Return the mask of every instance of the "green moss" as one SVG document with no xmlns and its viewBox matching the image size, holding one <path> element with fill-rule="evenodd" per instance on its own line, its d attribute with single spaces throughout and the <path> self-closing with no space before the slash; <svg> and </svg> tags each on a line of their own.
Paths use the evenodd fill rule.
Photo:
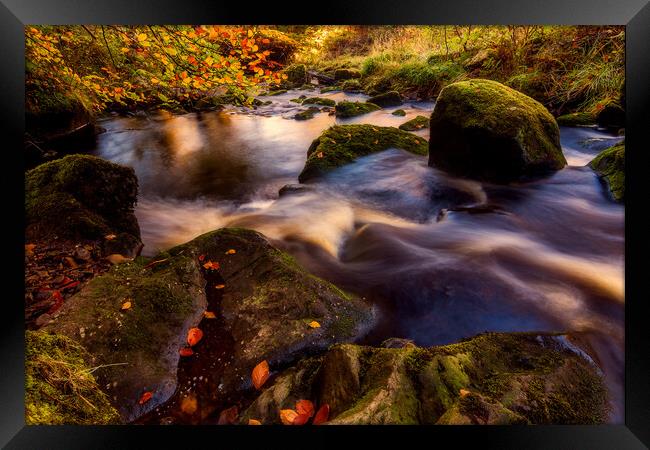
<svg viewBox="0 0 650 450">
<path fill-rule="evenodd" d="M 402 116 L 402 117 L 406 115 L 406 112 L 402 109 L 398 109 L 394 111 L 393 111 L 392 115 L 398 116 Z"/>
<path fill-rule="evenodd" d="M 350 69 L 343 68 L 335 70 L 334 75 L 335 80 L 346 80 L 358 78 L 361 78 L 361 72 L 356 69 Z"/>
<path fill-rule="evenodd" d="M 278 89 L 280 90 L 276 90 L 268 92 L 266 95 L 271 96 L 281 95 L 286 93 L 289 92 L 285 89 Z"/>
<path fill-rule="evenodd" d="M 556 118 L 558 125 L 563 126 L 571 126 L 588 125 L 592 125 L 596 123 L 596 116 L 589 112 L 576 112 L 574 113 L 566 114 Z"/>
<path fill-rule="evenodd" d="M 420 129 L 429 128 L 429 118 L 420 115 L 400 125 L 398 128 L 407 131 L 415 131 Z"/>
<path fill-rule="evenodd" d="M 342 89 L 338 86 L 328 86 L 320 89 L 321 94 L 322 93 L 325 93 L 334 91 L 338 91 Z"/>
<path fill-rule="evenodd" d="M 26 423 L 30 425 L 44 424 L 51 425 L 65 424 L 86 425 L 116 424 L 120 422 L 120 415 L 111 405 L 107 397 L 99 388 L 86 361 L 90 360 L 88 353 L 78 344 L 64 336 L 42 332 L 26 331 L 25 369 L 26 373 L 25 393 Z"/>
<path fill-rule="evenodd" d="M 396 91 L 391 91 L 383 93 L 374 96 L 368 99 L 368 103 L 376 104 L 382 107 L 386 107 L 395 106 L 402 104 L 401 95 Z"/>
<path fill-rule="evenodd" d="M 299 177 L 301 182 L 313 177 L 321 175 L 333 169 L 349 163 L 359 157 L 391 148 L 399 148 L 420 155 L 427 155 L 427 145 L 426 140 L 407 132 L 391 127 L 379 127 L 371 125 L 338 125 L 327 129 L 320 137 L 313 141 L 308 151 L 308 157 L 304 168 Z"/>
<path fill-rule="evenodd" d="M 340 89 L 346 92 L 358 92 L 363 90 L 363 87 L 358 79 L 350 79 L 342 82 L 340 86 Z"/>
<path fill-rule="evenodd" d="M 293 64 L 285 68 L 283 72 L 288 76 L 286 81 L 292 84 L 300 86 L 304 84 L 307 80 L 307 73 L 305 65 L 301 64 Z"/>
<path fill-rule="evenodd" d="M 312 98 L 307 98 L 302 101 L 302 104 L 305 105 L 310 104 L 326 106 L 334 106 L 337 104 L 334 100 L 326 98 L 318 97 L 310 97 Z"/>
<path fill-rule="evenodd" d="M 302 111 L 298 113 L 297 113 L 292 117 L 297 120 L 308 120 L 313 118 L 316 111 L 310 109 L 308 110 Z"/>
<path fill-rule="evenodd" d="M 625 190 L 625 143 L 623 142 L 603 151 L 590 162 L 589 166 L 605 181 L 614 200 L 618 202 L 624 202 Z"/>
<path fill-rule="evenodd" d="M 379 106 L 372 103 L 364 102 L 356 102 L 340 101 L 335 107 L 336 117 L 344 118 L 357 116 L 381 109 Z"/>
</svg>

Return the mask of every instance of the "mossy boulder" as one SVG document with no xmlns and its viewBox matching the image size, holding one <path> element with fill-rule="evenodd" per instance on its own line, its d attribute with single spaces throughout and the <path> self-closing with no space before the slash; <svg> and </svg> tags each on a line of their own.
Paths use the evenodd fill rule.
<svg viewBox="0 0 650 450">
<path fill-rule="evenodd" d="M 299 181 L 303 182 L 322 175 L 336 168 L 352 162 L 359 157 L 385 150 L 389 148 L 399 148 L 420 155 L 427 155 L 427 145 L 426 140 L 412 134 L 393 127 L 383 127 L 361 124 L 354 125 L 339 125 L 331 127 L 323 132 L 320 137 L 313 141 L 308 150 L 305 166 L 299 176 Z"/>
<path fill-rule="evenodd" d="M 305 359 L 295 366 L 278 375 L 274 384 L 268 387 L 243 414 L 243 421 L 253 417 L 265 424 L 279 423 L 279 409 L 293 408 L 297 399 L 310 399 L 317 407 L 326 403 L 330 405 L 330 424 L 596 424 L 606 422 L 609 413 L 606 387 L 599 370 L 591 359 L 578 349 L 564 335 L 542 335 L 527 333 L 487 333 L 459 343 L 422 349 L 410 343 L 402 348 L 379 348 L 345 344 L 333 346 L 324 356 Z"/>
<path fill-rule="evenodd" d="M 356 102 L 342 101 L 335 105 L 335 113 L 336 117 L 346 118 L 351 117 L 357 116 L 381 109 L 379 106 L 372 103 L 364 102 Z"/>
<path fill-rule="evenodd" d="M 110 397 L 126 423 L 166 401 L 175 390 L 180 347 L 184 345 L 188 329 L 198 324 L 205 309 L 204 281 L 196 261 L 183 253 L 175 255 L 161 254 L 154 260 L 166 260 L 147 269 L 145 257 L 114 266 L 109 272 L 92 280 L 78 293 L 67 300 L 44 330 L 64 335 L 84 346 L 91 356 L 92 366 L 102 366 L 95 373 L 99 384 Z M 145 391 L 153 392 L 153 399 L 141 406 L 137 401 Z M 125 310 L 120 309 L 127 300 L 132 306 Z"/>
<path fill-rule="evenodd" d="M 363 87 L 358 79 L 354 78 L 356 79 L 351 79 L 343 81 L 340 85 L 340 89 L 346 92 L 361 92 L 363 89 Z"/>
<path fill-rule="evenodd" d="M 345 68 L 341 68 L 334 71 L 334 79 L 338 81 L 344 80 L 355 79 L 361 78 L 361 72 L 356 69 Z"/>
<path fill-rule="evenodd" d="M 420 129 L 429 128 L 429 118 L 420 115 L 400 125 L 398 128 L 407 131 L 415 131 Z"/>
<path fill-rule="evenodd" d="M 310 109 L 302 111 L 301 111 L 295 114 L 293 117 L 296 120 L 308 120 L 313 118 L 315 113 L 319 111 L 318 110 Z"/>
<path fill-rule="evenodd" d="M 334 106 L 336 105 L 336 101 L 328 98 L 316 97 L 311 97 L 309 98 L 305 98 L 302 102 L 303 105 L 308 105 L 310 104 L 315 105 L 330 106 Z"/>
<path fill-rule="evenodd" d="M 545 175 L 564 167 L 566 163 L 560 144 L 558 125 L 553 117 L 541 103 L 513 89 L 491 80 L 474 79 L 451 84 L 444 88 L 439 95 L 430 122 L 429 164 L 456 175 L 495 182 L 506 182 Z"/>
<path fill-rule="evenodd" d="M 403 103 L 401 96 L 397 91 L 390 91 L 380 94 L 376 95 L 368 99 L 368 102 L 384 107 L 397 106 Z"/>
<path fill-rule="evenodd" d="M 610 101 L 604 105 L 602 109 L 598 113 L 597 119 L 598 125 L 605 128 L 617 130 L 621 128 L 625 128 L 625 111 L 619 102 L 615 101 Z"/>
<path fill-rule="evenodd" d="M 95 157 L 86 155 L 70 155 L 63 158 L 40 165 L 26 173 L 25 185 L 26 234 L 28 239 L 55 236 L 77 239 L 103 239 L 107 234 L 124 235 L 126 242 L 139 243 L 140 233 L 138 223 L 134 213 L 134 206 L 137 199 L 138 183 L 133 169 Z"/>
<path fill-rule="evenodd" d="M 276 90 L 267 92 L 266 95 L 271 96 L 281 95 L 286 93 L 289 92 L 285 89 L 280 89 Z"/>
<path fill-rule="evenodd" d="M 393 110 L 392 115 L 398 116 L 402 116 L 400 117 L 406 116 L 406 112 L 402 109 L 398 109 L 394 111 Z"/>
<path fill-rule="evenodd" d="M 593 113 L 587 112 L 576 112 L 563 115 L 556 118 L 558 125 L 563 126 L 572 126 L 593 125 L 597 123 L 597 117 Z"/>
<path fill-rule="evenodd" d="M 286 82 L 294 86 L 301 86 L 308 82 L 308 77 L 306 68 L 304 64 L 293 64 L 284 69 L 283 73 L 288 76 Z"/>
<path fill-rule="evenodd" d="M 624 202 L 625 190 L 625 143 L 623 142 L 602 151 L 588 164 L 606 184 L 614 200 L 618 202 Z"/>
<path fill-rule="evenodd" d="M 93 369 L 87 364 L 91 357 L 82 346 L 65 336 L 38 331 L 27 331 L 25 337 L 25 421 L 27 425 L 92 425 L 115 424 L 120 422 L 120 417 L 98 385 L 92 373 Z"/>
</svg>

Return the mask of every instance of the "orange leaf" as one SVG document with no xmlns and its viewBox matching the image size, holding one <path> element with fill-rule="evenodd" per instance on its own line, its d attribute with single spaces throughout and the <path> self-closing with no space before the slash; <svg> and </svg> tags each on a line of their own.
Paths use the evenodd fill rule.
<svg viewBox="0 0 650 450">
<path fill-rule="evenodd" d="M 181 411 L 187 414 L 192 414 L 196 412 L 197 410 L 197 399 L 195 395 L 191 394 L 186 397 L 183 398 L 181 402 Z"/>
<path fill-rule="evenodd" d="M 149 401 L 153 397 L 153 393 L 150 391 L 148 391 L 143 393 L 139 400 L 139 404 L 141 405 Z"/>
<path fill-rule="evenodd" d="M 280 410 L 280 416 L 281 420 L 284 425 L 292 425 L 294 421 L 298 416 L 297 412 L 291 409 Z"/>
<path fill-rule="evenodd" d="M 121 307 L 121 310 L 126 310 L 130 309 L 132 305 L 131 301 L 127 301 L 123 303 Z"/>
<path fill-rule="evenodd" d="M 269 378 L 269 367 L 268 362 L 265 360 L 256 365 L 252 372 L 252 381 L 255 388 L 259 390 Z"/>
<path fill-rule="evenodd" d="M 204 314 L 204 318 L 209 319 L 216 319 L 216 316 L 214 312 L 210 311 L 205 311 Z"/>
<path fill-rule="evenodd" d="M 295 418 L 292 424 L 293 425 L 305 425 L 308 421 L 310 417 L 309 415 L 305 414 L 298 414 Z"/>
<path fill-rule="evenodd" d="M 234 249 L 230 249 L 225 252 L 226 255 L 235 254 L 236 252 L 236 250 Z"/>
<path fill-rule="evenodd" d="M 308 418 L 313 416 L 314 414 L 314 407 L 313 403 L 309 400 L 299 400 L 296 404 L 296 410 L 298 414 L 303 415 L 304 414 L 308 416 Z"/>
<path fill-rule="evenodd" d="M 223 284 L 218 284 L 220 285 L 215 285 L 216 290 L 217 289 L 221 289 L 225 288 L 225 285 Z"/>
<path fill-rule="evenodd" d="M 237 420 L 238 414 L 238 410 L 237 406 L 232 406 L 232 407 L 222 411 L 219 416 L 218 423 L 220 425 L 235 424 Z"/>
<path fill-rule="evenodd" d="M 308 324 L 311 328 L 319 328 L 321 327 L 320 323 L 316 321 L 313 321 Z"/>
<path fill-rule="evenodd" d="M 465 389 L 461 389 L 460 388 L 459 393 L 461 397 L 465 397 L 471 393 L 469 390 Z"/>
<path fill-rule="evenodd" d="M 108 240 L 112 240 L 116 238 L 117 236 L 114 234 L 109 234 L 105 236 L 105 239 Z"/>
<path fill-rule="evenodd" d="M 260 421 L 255 419 L 249 419 L 248 421 L 248 425 L 262 425 Z"/>
<path fill-rule="evenodd" d="M 330 408 L 328 404 L 323 404 L 319 409 L 314 418 L 312 424 L 315 425 L 319 425 L 328 421 L 329 419 Z"/>
<path fill-rule="evenodd" d="M 210 270 L 217 270 L 220 268 L 220 264 L 217 262 L 209 261 L 204 264 L 203 265 L 204 268 Z"/>
<path fill-rule="evenodd" d="M 33 249 L 37 246 L 34 244 L 26 244 L 25 247 L 25 252 L 27 256 L 32 256 L 33 254 Z"/>
<path fill-rule="evenodd" d="M 187 341 L 190 347 L 194 346 L 201 340 L 203 336 L 203 332 L 198 328 L 193 328 L 189 329 L 187 337 Z"/>
<path fill-rule="evenodd" d="M 181 356 L 190 356 L 194 354 L 192 348 L 188 347 L 184 347 L 179 350 L 180 357 Z"/>
</svg>

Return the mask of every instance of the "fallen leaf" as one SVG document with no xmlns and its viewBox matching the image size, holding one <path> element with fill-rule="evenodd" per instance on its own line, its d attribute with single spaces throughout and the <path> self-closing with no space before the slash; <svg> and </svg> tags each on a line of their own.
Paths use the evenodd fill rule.
<svg viewBox="0 0 650 450">
<path fill-rule="evenodd" d="M 216 319 L 216 316 L 214 312 L 210 311 L 205 311 L 204 314 L 204 318 L 209 319 Z"/>
<path fill-rule="evenodd" d="M 248 421 L 248 425 L 262 425 L 260 421 L 255 419 L 249 419 Z"/>
<path fill-rule="evenodd" d="M 187 357 L 185 356 L 190 356 L 194 354 L 194 351 L 189 347 L 184 347 L 179 350 L 179 351 L 180 356 Z"/>
<path fill-rule="evenodd" d="M 259 390 L 269 378 L 269 367 L 268 362 L 265 360 L 255 366 L 252 372 L 252 381 L 255 388 Z"/>
<path fill-rule="evenodd" d="M 309 326 L 312 328 L 319 328 L 321 327 L 320 323 L 316 321 L 313 321 L 309 323 Z"/>
<path fill-rule="evenodd" d="M 220 264 L 217 262 L 209 261 L 204 264 L 203 265 L 204 268 L 210 270 L 217 270 L 220 268 Z"/>
<path fill-rule="evenodd" d="M 310 417 L 309 415 L 305 414 L 298 414 L 294 419 L 292 425 L 305 425 L 308 421 Z"/>
<path fill-rule="evenodd" d="M 132 305 L 131 301 L 127 301 L 123 303 L 121 307 L 121 310 L 126 310 L 130 309 Z"/>
<path fill-rule="evenodd" d="M 118 254 L 112 254 L 104 258 L 113 264 L 119 264 L 125 262 L 132 261 L 132 258 L 128 258 L 122 255 Z"/>
<path fill-rule="evenodd" d="M 164 259 L 153 261 L 144 266 L 143 268 L 146 269 L 162 263 L 168 261 L 168 258 L 164 258 Z"/>
<path fill-rule="evenodd" d="M 227 255 L 235 254 L 236 252 L 236 250 L 234 249 L 230 249 L 225 252 L 226 256 Z"/>
<path fill-rule="evenodd" d="M 232 407 L 227 409 L 221 412 L 218 420 L 218 424 L 220 425 L 235 424 L 237 420 L 238 414 L 238 409 L 236 405 Z"/>
<path fill-rule="evenodd" d="M 181 400 L 181 411 L 186 414 L 194 414 L 197 410 L 197 399 L 195 395 L 191 394 Z"/>
<path fill-rule="evenodd" d="M 152 399 L 153 393 L 150 391 L 148 391 L 143 393 L 139 400 L 139 404 L 141 405 L 147 402 Z"/>
<path fill-rule="evenodd" d="M 225 285 L 223 284 L 218 284 L 220 285 L 215 285 L 216 290 L 217 289 L 221 289 L 225 288 Z"/>
<path fill-rule="evenodd" d="M 465 389 L 460 389 L 459 393 L 461 397 L 465 397 L 470 394 L 470 391 Z"/>
<path fill-rule="evenodd" d="M 52 314 L 58 310 L 62 305 L 64 301 L 63 297 L 60 292 L 59 290 L 54 290 L 52 294 L 50 295 L 54 298 L 55 302 L 54 303 L 47 312 L 48 314 Z"/>
<path fill-rule="evenodd" d="M 105 239 L 108 240 L 112 240 L 116 238 L 117 236 L 114 234 L 109 234 L 105 236 Z"/>
<path fill-rule="evenodd" d="M 314 407 L 313 403 L 309 400 L 300 400 L 296 402 L 296 410 L 300 415 L 305 414 L 309 417 L 308 418 L 313 416 L 314 414 Z"/>
<path fill-rule="evenodd" d="M 316 156 L 318 157 L 316 158 L 323 158 L 323 154 L 322 152 L 318 152 Z"/>
<path fill-rule="evenodd" d="M 203 332 L 198 328 L 195 327 L 190 329 L 188 332 L 187 339 L 187 341 L 190 347 L 194 346 L 201 340 L 203 336 Z"/>
<path fill-rule="evenodd" d="M 25 252 L 27 256 L 33 256 L 33 251 L 36 246 L 35 244 L 25 244 Z"/>
<path fill-rule="evenodd" d="M 284 425 L 292 425 L 295 419 L 297 418 L 298 414 L 297 412 L 291 409 L 283 409 L 285 410 L 280 410 L 280 416 L 281 420 Z"/>
<path fill-rule="evenodd" d="M 330 408 L 328 404 L 323 404 L 319 409 L 314 418 L 312 422 L 313 425 L 319 425 L 328 421 L 329 419 Z"/>
<path fill-rule="evenodd" d="M 67 256 L 69 257 L 65 257 L 64 260 L 70 267 L 74 269 L 78 267 L 78 265 L 74 259 L 74 258 Z"/>
<path fill-rule="evenodd" d="M 202 262 L 205 258 L 205 255 L 203 254 L 201 255 L 199 255 L 198 260 Z"/>
</svg>

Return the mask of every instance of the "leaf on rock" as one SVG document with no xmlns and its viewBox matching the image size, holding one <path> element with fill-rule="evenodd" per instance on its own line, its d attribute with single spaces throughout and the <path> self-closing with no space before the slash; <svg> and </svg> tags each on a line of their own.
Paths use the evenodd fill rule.
<svg viewBox="0 0 650 450">
<path fill-rule="evenodd" d="M 181 411 L 186 414 L 190 415 L 195 413 L 198 408 L 198 404 L 196 396 L 193 393 L 182 399 L 181 404 Z"/>
<path fill-rule="evenodd" d="M 235 254 L 236 252 L 236 250 L 234 249 L 230 249 L 225 252 L 226 256 L 227 255 Z"/>
<path fill-rule="evenodd" d="M 33 251 L 36 246 L 35 244 L 25 244 L 25 252 L 27 256 L 33 256 Z"/>
<path fill-rule="evenodd" d="M 205 311 L 204 314 L 204 318 L 209 319 L 216 319 L 216 316 L 214 312 L 210 311 Z"/>
<path fill-rule="evenodd" d="M 121 309 L 122 310 L 126 310 L 130 309 L 132 305 L 131 301 L 126 301 L 122 304 Z"/>
<path fill-rule="evenodd" d="M 330 408 L 329 404 L 324 403 L 321 407 L 320 407 L 313 420 L 312 424 L 315 425 L 319 425 L 328 421 L 329 419 Z"/>
<path fill-rule="evenodd" d="M 225 285 L 223 284 L 217 284 L 219 285 L 215 285 L 216 290 L 217 289 L 221 289 L 225 288 Z"/>
<path fill-rule="evenodd" d="M 320 323 L 316 321 L 313 321 L 308 324 L 311 328 L 319 328 L 321 327 Z"/>
<path fill-rule="evenodd" d="M 211 270 L 217 270 L 220 268 L 220 264 L 218 262 L 208 261 L 202 266 L 206 269 Z"/>
<path fill-rule="evenodd" d="M 218 424 L 221 425 L 235 424 L 237 420 L 238 416 L 238 410 L 237 406 L 232 406 L 232 407 L 222 411 L 220 414 L 218 421 Z"/>
<path fill-rule="evenodd" d="M 179 350 L 179 351 L 180 356 L 187 357 L 185 356 L 190 356 L 194 354 L 194 352 L 191 347 L 184 347 Z"/>
<path fill-rule="evenodd" d="M 461 397 L 465 397 L 470 394 L 470 391 L 466 389 L 461 389 L 459 390 L 459 394 Z"/>
<path fill-rule="evenodd" d="M 249 419 L 248 421 L 248 425 L 262 425 L 260 421 L 255 419 Z"/>
<path fill-rule="evenodd" d="M 202 262 L 205 258 L 205 255 L 203 254 L 201 255 L 199 255 L 198 260 Z"/>
<path fill-rule="evenodd" d="M 121 263 L 128 262 L 133 260 L 132 258 L 128 258 L 120 254 L 110 254 L 112 255 L 108 255 L 105 259 L 112 263 L 116 265 Z"/>
<path fill-rule="evenodd" d="M 283 424 L 286 425 L 293 425 L 294 421 L 298 416 L 297 412 L 291 409 L 283 409 L 285 410 L 280 410 L 280 418 Z"/>
<path fill-rule="evenodd" d="M 295 418 L 292 424 L 293 425 L 305 425 L 308 421 L 310 417 L 309 415 L 305 414 L 298 414 Z"/>
<path fill-rule="evenodd" d="M 105 239 L 108 240 L 114 240 L 117 236 L 114 234 L 109 234 L 105 236 Z"/>
<path fill-rule="evenodd" d="M 203 336 L 203 331 L 198 328 L 194 327 L 189 329 L 187 336 L 187 341 L 189 346 L 191 347 L 196 345 L 201 340 Z"/>
<path fill-rule="evenodd" d="M 297 413 L 301 415 L 305 414 L 309 417 L 308 418 L 313 416 L 315 411 L 313 403 L 309 400 L 300 400 L 296 402 L 296 409 Z"/>
<path fill-rule="evenodd" d="M 269 378 L 269 367 L 268 362 L 265 360 L 256 365 L 252 372 L 252 381 L 255 388 L 259 390 Z"/>
<path fill-rule="evenodd" d="M 149 391 L 147 391 L 143 393 L 139 400 L 139 404 L 141 405 L 149 401 L 153 396 L 153 392 Z"/>
</svg>

